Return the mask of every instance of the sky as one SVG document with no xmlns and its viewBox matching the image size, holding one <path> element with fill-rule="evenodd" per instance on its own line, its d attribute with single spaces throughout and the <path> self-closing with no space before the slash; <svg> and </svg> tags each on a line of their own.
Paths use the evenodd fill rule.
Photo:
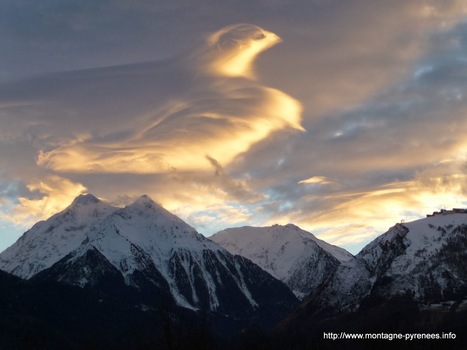
<svg viewBox="0 0 467 350">
<path fill-rule="evenodd" d="M 12 244 L 29 226 L 67 207 L 78 194 L 89 193 L 120 207 L 146 194 L 208 236 L 227 227 L 251 225 L 256 226 L 293 223 L 327 241 L 357 253 L 365 244 L 398 222 L 415 220 L 442 208 L 467 207 L 467 3 L 462 0 L 225 0 L 136 0 L 68 0 L 54 1 L 3 0 L 0 4 L 0 251 Z"/>
</svg>

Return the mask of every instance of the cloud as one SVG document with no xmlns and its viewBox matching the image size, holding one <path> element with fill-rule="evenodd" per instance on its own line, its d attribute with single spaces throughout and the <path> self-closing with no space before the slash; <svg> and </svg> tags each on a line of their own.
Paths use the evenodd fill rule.
<svg viewBox="0 0 467 350">
<path fill-rule="evenodd" d="M 81 184 L 73 182 L 67 179 L 53 175 L 40 179 L 35 182 L 27 184 L 28 189 L 32 195 L 28 196 L 19 196 L 16 201 L 7 201 L 4 199 L 0 206 L 2 210 L 0 213 L 0 219 L 11 222 L 24 228 L 26 228 L 38 221 L 45 219 L 66 208 L 76 196 L 86 191 L 86 187 Z"/>
<path fill-rule="evenodd" d="M 333 183 L 333 181 L 323 176 L 311 176 L 313 177 L 303 180 L 299 181 L 298 184 L 311 184 L 328 185 Z"/>
<path fill-rule="evenodd" d="M 11 101 L 4 102 L 6 112 L 4 118 L 16 124 L 12 119 L 20 119 L 20 130 L 29 124 L 44 129 L 43 135 L 36 133 L 38 148 L 37 165 L 60 173 L 164 173 L 172 170 L 185 171 L 207 170 L 206 154 L 227 164 L 240 154 L 248 151 L 252 145 L 266 138 L 275 131 L 288 129 L 303 130 L 300 124 L 301 107 L 299 102 L 279 90 L 264 86 L 253 77 L 252 68 L 256 56 L 279 41 L 276 35 L 253 25 L 242 24 L 227 27 L 209 36 L 202 46 L 182 57 L 166 62 L 58 74 L 4 88 Z M 50 87 L 50 91 L 36 93 L 39 86 Z"/>
<path fill-rule="evenodd" d="M 309 195 L 301 198 L 295 206 L 290 211 L 275 216 L 269 220 L 269 224 L 278 222 L 282 223 L 293 222 L 305 227 L 318 234 L 320 238 L 338 245 L 357 244 L 366 242 L 385 231 L 396 223 L 402 221 L 410 221 L 442 208 L 464 207 L 467 201 L 467 176 L 463 173 L 449 173 L 442 170 L 443 175 L 431 170 L 417 175 L 414 179 L 410 181 L 389 183 L 381 186 L 374 186 L 358 192 L 344 192 L 340 191 L 333 194 L 315 196 Z"/>
<path fill-rule="evenodd" d="M 96 194 L 120 205 L 126 204 L 143 192 L 151 195 L 169 209 L 191 218 L 194 211 L 208 219 L 215 211 L 228 213 L 216 221 L 230 223 L 249 216 L 242 204 L 257 203 L 265 198 L 264 194 L 257 192 L 248 178 L 231 176 L 226 168 L 254 144 L 279 131 L 303 131 L 300 122 L 301 107 L 298 101 L 278 90 L 263 85 L 253 74 L 253 64 L 259 54 L 280 41 L 277 35 L 252 25 L 242 24 L 227 27 L 206 37 L 200 46 L 182 56 L 165 61 L 53 74 L 0 86 L 2 108 L 0 118 L 9 128 L 3 130 L 0 140 L 3 144 L 11 143 L 10 157 L 18 156 L 19 144 L 24 144 L 25 163 L 29 165 L 29 175 L 22 178 L 22 183 L 44 195 L 34 200 L 19 196 L 20 203 L 3 219 L 25 221 L 28 210 L 30 218 L 43 218 L 57 208 L 52 199 L 59 194 L 50 188 L 52 180 L 57 180 L 57 186 L 65 195 L 57 198 L 57 202 L 69 204 L 71 196 L 88 188 Z M 42 176 L 41 186 L 35 185 Z"/>
<path fill-rule="evenodd" d="M 209 178 L 208 181 L 211 185 L 214 184 L 214 186 L 219 188 L 227 194 L 228 194 L 228 198 L 244 203 L 251 203 L 258 202 L 265 197 L 259 193 L 255 192 L 251 187 L 247 180 L 243 179 L 236 179 L 227 174 L 223 167 L 222 167 L 218 161 L 213 158 L 206 156 L 207 159 L 215 170 L 214 174 L 216 179 Z"/>
<path fill-rule="evenodd" d="M 413 220 L 440 208 L 463 207 L 467 206 L 466 179 L 467 153 L 465 116 L 467 111 L 467 101 L 465 97 L 467 86 L 462 78 L 465 64 L 467 28 L 464 22 L 432 35 L 424 46 L 426 50 L 418 59 L 404 79 L 375 95 L 366 103 L 334 112 L 307 124 L 307 133 L 290 135 L 286 138 L 269 139 L 252 148 L 235 170 L 234 175 L 247 172 L 254 178 L 261 178 L 262 182 L 257 189 L 268 194 L 269 201 L 261 202 L 262 212 L 269 215 L 268 224 L 293 222 L 306 228 L 335 244 L 360 246 L 401 220 Z"/>
<path fill-rule="evenodd" d="M 297 18 L 308 17 L 297 25 L 284 27 L 281 33 L 285 43 L 260 68 L 272 85 L 281 87 L 302 102 L 304 107 L 303 124 L 307 130 L 311 129 L 317 121 L 331 114 L 364 104 L 391 86 L 406 78 L 414 64 L 425 54 L 432 35 L 437 32 L 451 30 L 467 12 L 466 3 L 460 0 L 442 2 L 425 0 L 406 1 L 402 0 L 385 1 L 351 0 L 343 3 L 336 1 L 314 2 L 314 5 L 302 3 L 295 8 Z M 272 75 L 265 74 L 273 69 L 278 73 Z"/>
<path fill-rule="evenodd" d="M 198 229 L 202 234 L 210 235 L 224 229 L 229 226 L 248 225 L 255 224 L 255 219 L 251 212 L 247 207 L 230 203 L 221 204 L 217 203 L 212 205 L 205 205 L 204 207 L 197 210 L 190 206 L 179 206 L 173 211 L 178 215 L 184 218 Z"/>
<path fill-rule="evenodd" d="M 361 245 L 399 220 L 419 217 L 441 206 L 467 206 L 465 190 L 467 86 L 464 79 L 467 34 L 465 1 L 406 0 L 383 1 L 355 0 L 254 2 L 243 0 L 229 3 L 207 0 L 195 3 L 180 0 L 166 5 L 144 0 L 132 3 L 118 1 L 76 5 L 76 11 L 68 11 L 73 1 L 58 4 L 47 1 L 35 7 L 3 2 L 6 30 L 0 31 L 0 64 L 8 71 L 0 74 L 0 79 L 36 73 L 55 72 L 0 85 L 0 188 L 7 189 L 2 203 L 9 216 L 21 197 L 29 200 L 25 205 L 34 209 L 41 199 L 58 195 L 51 190 L 47 196 L 26 187 L 57 176 L 57 183 L 69 181 L 70 195 L 83 188 L 120 206 L 145 193 L 207 232 L 230 225 L 294 222 L 336 243 Z M 230 23 L 252 22 L 269 30 L 250 25 Z"/>
<path fill-rule="evenodd" d="M 263 51 L 277 44 L 281 39 L 275 34 L 264 30 L 258 27 L 246 24 L 228 26 L 211 35 L 208 39 L 210 54 L 215 57 L 207 57 L 208 74 L 213 72 L 222 76 L 251 78 L 254 76 L 252 64 L 255 58 Z"/>
</svg>

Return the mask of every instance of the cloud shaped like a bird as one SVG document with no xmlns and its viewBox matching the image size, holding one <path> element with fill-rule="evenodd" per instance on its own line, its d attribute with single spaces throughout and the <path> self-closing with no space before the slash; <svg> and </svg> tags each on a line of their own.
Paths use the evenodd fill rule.
<svg viewBox="0 0 467 350">
<path fill-rule="evenodd" d="M 253 25 L 239 24 L 226 27 L 210 35 L 194 50 L 169 61 L 165 61 L 64 73 L 51 75 L 18 85 L 8 92 L 17 101 L 10 111 L 15 118 L 19 116 L 25 131 L 27 125 L 36 129 L 34 135 L 38 149 L 37 164 L 57 172 L 76 173 L 162 173 L 174 170 L 191 171 L 210 169 L 212 165 L 206 160 L 208 156 L 227 164 L 254 144 L 266 138 L 275 131 L 289 129 L 301 130 L 301 106 L 299 102 L 279 90 L 262 85 L 253 75 L 253 65 L 257 55 L 281 41 L 277 35 Z M 37 90 L 38 84 L 46 87 Z"/>
</svg>

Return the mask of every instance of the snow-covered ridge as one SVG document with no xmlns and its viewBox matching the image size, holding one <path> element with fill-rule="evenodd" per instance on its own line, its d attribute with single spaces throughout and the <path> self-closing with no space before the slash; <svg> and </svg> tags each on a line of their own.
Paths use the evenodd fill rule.
<svg viewBox="0 0 467 350">
<path fill-rule="evenodd" d="M 435 304 L 442 301 L 453 301 L 467 297 L 467 266 L 465 262 L 467 258 L 467 212 L 444 211 L 419 220 L 402 224 L 397 224 L 371 242 L 358 253 L 352 264 L 345 263 L 338 268 L 331 279 L 316 297 L 316 305 L 331 307 L 337 310 L 355 310 L 363 299 L 370 295 L 385 299 L 400 295 L 409 295 L 421 304 Z"/>
<path fill-rule="evenodd" d="M 389 280 L 393 281 L 378 292 L 390 295 L 401 294 L 409 292 L 420 301 L 429 303 L 449 295 L 453 290 L 467 286 L 467 269 L 460 265 L 459 261 L 467 257 L 467 213 L 446 212 L 444 214 L 432 216 L 405 224 L 399 224 L 392 228 L 385 234 L 379 237 L 364 248 L 357 256 L 366 261 L 376 274 Z M 391 254 L 386 250 L 391 246 Z"/>
<path fill-rule="evenodd" d="M 275 225 L 268 227 L 250 227 L 230 228 L 219 232 L 210 237 L 214 241 L 232 253 L 246 257 L 288 285 L 298 297 L 303 298 L 326 279 L 340 263 L 354 258 L 351 254 L 343 249 L 329 244 L 317 238 L 312 234 L 292 224 L 284 225 Z"/>
</svg>

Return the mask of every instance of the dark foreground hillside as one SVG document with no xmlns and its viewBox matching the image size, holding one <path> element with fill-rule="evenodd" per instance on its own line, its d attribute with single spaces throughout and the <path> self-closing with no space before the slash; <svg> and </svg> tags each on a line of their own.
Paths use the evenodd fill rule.
<svg viewBox="0 0 467 350">
<path fill-rule="evenodd" d="M 285 320 L 277 327 L 275 331 L 268 334 L 260 331 L 250 331 L 237 338 L 237 349 L 359 349 L 467 349 L 467 310 L 464 304 L 459 302 L 452 305 L 444 305 L 428 310 L 420 308 L 416 302 L 409 297 L 397 297 L 390 300 L 366 300 L 357 312 L 329 315 L 313 315 L 306 311 L 312 311 L 309 307 L 297 309 L 295 313 Z M 428 335 L 432 337 L 439 333 L 440 338 L 445 335 L 446 339 L 415 339 L 419 334 Z M 361 335 L 373 338 L 360 340 L 348 338 Z M 395 339 L 394 334 L 401 334 L 403 339 Z M 449 333 L 455 333 L 455 339 L 449 339 Z M 376 339 L 383 337 L 387 338 L 391 334 L 393 339 Z"/>
<path fill-rule="evenodd" d="M 0 349 L 203 349 L 372 349 L 376 347 L 386 349 L 465 349 L 467 342 L 467 311 L 464 303 L 459 302 L 430 309 L 422 309 L 409 297 L 400 297 L 389 300 L 365 300 L 356 312 L 344 314 L 313 314 L 311 305 L 304 304 L 272 331 L 266 331 L 257 324 L 252 324 L 246 327 L 213 314 L 200 314 L 182 308 L 173 309 L 143 310 L 139 306 L 115 296 L 92 290 L 57 283 L 26 281 L 0 271 Z M 456 333 L 456 339 L 433 340 L 381 340 L 331 339 L 331 333 L 340 335 L 342 331 L 347 334 L 386 333 L 417 334 Z M 224 336 L 230 332 L 231 336 Z"/>
<path fill-rule="evenodd" d="M 0 349 L 150 349 L 179 349 L 183 348 L 204 349 L 213 348 L 214 341 L 208 332 L 209 315 L 201 315 L 182 309 L 142 311 L 138 306 L 96 291 L 57 283 L 41 283 L 25 281 L 0 271 Z"/>
</svg>

